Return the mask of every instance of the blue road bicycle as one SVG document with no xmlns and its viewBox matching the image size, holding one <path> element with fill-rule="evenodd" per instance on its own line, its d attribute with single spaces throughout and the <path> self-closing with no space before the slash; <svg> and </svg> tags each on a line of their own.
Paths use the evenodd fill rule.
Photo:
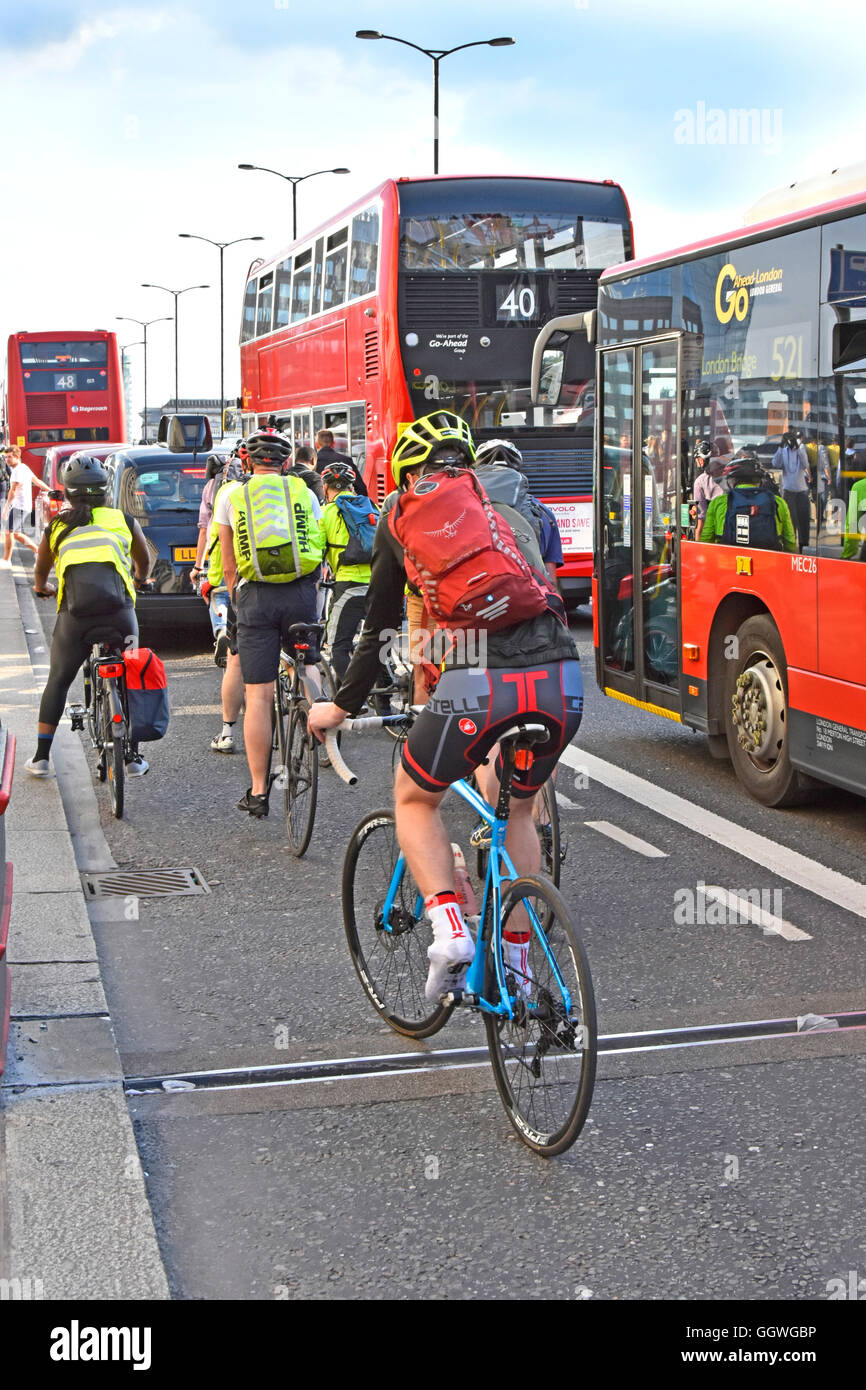
<svg viewBox="0 0 866 1390">
<path fill-rule="evenodd" d="M 503 773 L 495 810 L 468 781 L 457 781 L 451 789 L 491 826 L 491 839 L 474 958 L 463 988 L 432 1004 L 424 995 L 432 928 L 423 910 L 423 898 L 398 847 L 393 811 L 384 809 L 368 813 L 353 832 L 345 856 L 342 884 L 344 926 L 353 963 L 368 998 L 389 1026 L 402 1035 L 423 1040 L 439 1031 L 459 1004 L 482 1013 L 497 1088 L 513 1127 L 532 1150 L 547 1157 L 562 1153 L 575 1141 L 585 1122 L 593 1094 L 597 1051 L 595 1000 L 587 957 L 562 895 L 545 874 L 519 876 L 505 847 L 511 786 L 516 756 L 548 738 L 545 726 L 520 721 L 501 738 Z M 528 967 L 516 972 L 503 958 L 502 937 L 509 925 L 516 932 L 529 932 Z M 340 731 L 375 729 L 397 724 L 400 716 L 346 720 Z M 326 742 L 333 765 L 345 781 L 355 782 L 331 734 Z"/>
</svg>

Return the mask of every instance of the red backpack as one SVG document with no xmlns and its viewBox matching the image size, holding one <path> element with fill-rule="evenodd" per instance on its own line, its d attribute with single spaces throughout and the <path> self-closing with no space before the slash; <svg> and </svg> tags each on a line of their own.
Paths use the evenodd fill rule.
<svg viewBox="0 0 866 1390">
<path fill-rule="evenodd" d="M 407 578 L 423 592 L 428 610 L 440 626 L 450 628 L 478 628 L 495 631 L 538 616 L 550 607 L 551 592 L 544 576 L 535 573 L 523 557 L 508 523 L 494 510 L 472 470 L 462 469 L 454 471 L 446 470 L 423 476 L 399 499 L 388 515 L 388 524 L 404 552 Z"/>
</svg>

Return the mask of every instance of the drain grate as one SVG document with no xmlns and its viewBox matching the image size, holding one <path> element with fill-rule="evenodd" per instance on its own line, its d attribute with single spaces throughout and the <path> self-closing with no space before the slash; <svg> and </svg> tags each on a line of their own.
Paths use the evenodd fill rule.
<svg viewBox="0 0 866 1390">
<path fill-rule="evenodd" d="M 205 880 L 195 867 L 185 868 L 124 870 L 81 874 L 85 897 L 90 900 L 113 897 L 140 896 L 152 897 L 207 894 L 211 891 Z"/>
</svg>

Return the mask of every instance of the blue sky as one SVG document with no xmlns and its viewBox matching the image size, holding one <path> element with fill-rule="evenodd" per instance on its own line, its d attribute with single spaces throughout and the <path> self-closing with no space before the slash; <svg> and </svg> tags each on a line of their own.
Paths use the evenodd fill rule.
<svg viewBox="0 0 866 1390">
<path fill-rule="evenodd" d="M 638 254 L 647 254 L 740 224 L 745 209 L 770 189 L 860 159 L 866 142 L 861 7 L 852 0 L 731 0 L 702 8 L 685 0 L 541 0 L 468 5 L 441 0 L 433 11 L 377 0 L 186 0 L 172 5 L 33 0 L 0 16 L 0 101 L 4 133 L 4 252 L 0 266 L 0 329 L 113 326 L 116 313 L 152 319 L 171 310 L 169 296 L 139 287 L 142 280 L 178 287 L 217 279 L 217 252 L 176 235 L 183 230 L 222 240 L 261 233 L 263 255 L 275 252 L 290 239 L 291 188 L 270 176 L 236 170 L 241 160 L 296 173 L 345 164 L 352 174 L 318 178 L 298 189 L 301 232 L 390 175 L 427 173 L 431 167 L 431 64 L 401 45 L 357 41 L 355 28 L 378 28 L 432 48 L 510 33 L 516 46 L 457 54 L 442 63 L 441 172 L 526 173 L 615 178 L 631 200 Z M 180 394 L 218 394 L 218 297 L 215 289 L 181 297 Z M 703 110 L 757 108 L 764 113 L 764 137 L 753 144 L 708 144 Z M 238 389 L 236 333 L 244 275 L 253 246 L 226 252 L 227 393 Z M 150 402 L 173 393 L 173 327 L 161 323 L 150 330 Z M 694 143 L 683 143 L 684 111 L 695 117 Z M 124 344 L 140 337 L 134 324 L 120 325 Z M 139 399 L 141 349 L 132 349 Z"/>
</svg>

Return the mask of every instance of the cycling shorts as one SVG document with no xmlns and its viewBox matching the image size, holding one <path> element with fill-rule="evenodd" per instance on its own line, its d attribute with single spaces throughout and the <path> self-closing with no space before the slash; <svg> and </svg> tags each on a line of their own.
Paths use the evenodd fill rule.
<svg viewBox="0 0 866 1390">
<path fill-rule="evenodd" d="M 273 584 L 253 582 L 238 587 L 236 598 L 237 642 L 244 684 L 264 684 L 276 679 L 279 668 L 281 646 L 290 647 L 289 628 L 294 623 L 316 624 L 317 620 L 317 574 L 311 574 L 288 583 Z M 318 643 L 312 634 L 306 661 L 314 665 L 319 660 Z"/>
<path fill-rule="evenodd" d="M 412 728 L 402 754 L 402 766 L 415 783 L 429 792 L 440 792 L 478 767 L 506 730 L 520 720 L 545 725 L 551 733 L 547 743 L 534 746 L 528 767 L 516 767 L 512 785 L 515 798 L 531 798 L 550 776 L 560 756 L 580 726 L 583 704 L 582 678 L 579 662 L 571 660 L 526 668 L 463 668 L 446 670 Z"/>
</svg>

